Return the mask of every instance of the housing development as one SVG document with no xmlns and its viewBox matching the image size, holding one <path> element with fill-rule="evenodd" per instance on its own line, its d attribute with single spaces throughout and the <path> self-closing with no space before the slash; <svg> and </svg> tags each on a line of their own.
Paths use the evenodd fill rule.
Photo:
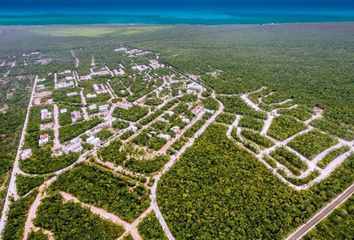
<svg viewBox="0 0 354 240">
<path fill-rule="evenodd" d="M 18 57 L 0 58 L 4 82 L 10 75 L 19 81 L 29 76 L 32 82 L 28 104 L 13 166 L 4 179 L 3 188 L 8 185 L 5 192 L 0 224 L 1 239 L 171 239 L 248 239 L 299 239 L 314 233 L 314 229 L 336 209 L 340 209 L 346 201 L 350 203 L 354 188 L 352 180 L 354 144 L 350 129 L 344 134 L 328 127 L 327 108 L 322 104 L 303 104 L 293 96 L 266 83 L 244 90 L 245 77 L 239 76 L 240 89 L 234 90 L 223 77 L 226 70 L 211 66 L 202 74 L 182 69 L 178 54 L 169 53 L 169 58 L 164 58 L 162 52 L 132 44 L 108 42 L 103 48 L 66 48 L 55 53 L 27 52 Z M 10 107 L 1 104 L 1 111 L 5 114 Z M 16 70 L 18 65 L 27 70 L 26 74 Z M 344 220 L 348 213 L 338 210 Z M 217 83 L 227 86 L 221 91 Z"/>
</svg>

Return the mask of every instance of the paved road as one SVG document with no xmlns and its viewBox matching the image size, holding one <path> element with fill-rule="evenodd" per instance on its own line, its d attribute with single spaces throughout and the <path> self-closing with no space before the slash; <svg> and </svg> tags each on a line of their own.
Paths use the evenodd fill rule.
<svg viewBox="0 0 354 240">
<path fill-rule="evenodd" d="M 325 207 L 311 219 L 306 223 L 299 228 L 292 234 L 286 239 L 289 240 L 296 240 L 300 239 L 308 232 L 313 228 L 321 221 L 330 214 L 333 210 L 339 206 L 346 200 L 354 193 L 354 184 L 353 184 L 348 188 L 335 199 Z"/>
</svg>

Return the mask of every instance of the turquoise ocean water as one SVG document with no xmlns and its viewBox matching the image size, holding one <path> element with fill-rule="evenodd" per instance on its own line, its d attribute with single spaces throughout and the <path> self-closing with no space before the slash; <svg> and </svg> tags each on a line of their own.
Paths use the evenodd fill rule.
<svg viewBox="0 0 354 240">
<path fill-rule="evenodd" d="M 13 9 L 0 9 L 0 25 L 65 25 L 88 24 L 204 24 L 209 25 L 232 24 L 258 24 L 281 23 L 332 22 L 354 22 L 354 11 L 330 11 L 279 9 L 204 9 L 186 10 L 182 9 L 178 10 L 170 9 L 149 9 L 151 10 L 133 8 L 129 9 L 97 9 L 84 9 L 80 10 L 67 8 L 63 9 L 49 8 L 37 9 L 26 9 L 17 8 Z"/>
</svg>

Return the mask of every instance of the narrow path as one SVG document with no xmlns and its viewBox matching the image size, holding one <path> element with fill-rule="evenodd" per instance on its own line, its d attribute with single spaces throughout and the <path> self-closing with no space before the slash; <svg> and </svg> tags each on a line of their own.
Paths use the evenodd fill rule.
<svg viewBox="0 0 354 240">
<path fill-rule="evenodd" d="M 286 240 L 296 240 L 300 239 L 320 222 L 329 215 L 332 211 L 338 207 L 350 197 L 351 197 L 354 192 L 354 184 L 353 184 L 342 193 L 336 197 L 333 201 L 328 204 L 323 208 L 313 217 L 306 223 L 298 228 L 295 232 L 290 235 Z"/>
<path fill-rule="evenodd" d="M 123 227 L 125 231 L 125 232 L 121 237 L 117 238 L 120 239 L 125 235 L 129 233 L 131 234 L 134 240 L 142 240 L 142 238 L 139 233 L 137 229 L 138 226 L 141 221 L 152 211 L 152 207 L 150 207 L 139 216 L 133 223 L 129 223 L 121 219 L 121 218 L 114 214 L 110 213 L 105 210 L 101 208 L 96 207 L 92 205 L 81 202 L 81 201 L 69 193 L 64 192 L 60 192 L 61 195 L 65 201 L 73 202 L 78 203 L 82 206 L 89 209 L 94 214 L 98 215 L 102 218 L 110 221 L 114 223 Z"/>
<path fill-rule="evenodd" d="M 57 103 L 56 105 L 55 103 L 53 107 L 54 119 L 54 124 L 53 129 L 54 131 L 53 150 L 58 150 L 62 148 L 62 146 L 59 139 L 59 126 L 60 128 L 59 121 L 59 111 Z"/>
<path fill-rule="evenodd" d="M 57 73 L 54 73 L 54 89 L 57 89 Z"/>
<path fill-rule="evenodd" d="M 45 195 L 45 191 L 56 179 L 56 177 L 54 177 L 48 180 L 43 184 L 41 186 L 39 189 L 39 192 L 36 198 L 32 204 L 29 210 L 25 224 L 24 229 L 23 236 L 23 240 L 27 240 L 30 233 L 33 230 L 34 226 L 33 221 L 36 217 L 37 210 L 41 202 Z"/>
<path fill-rule="evenodd" d="M 261 132 L 262 135 L 266 135 L 274 119 L 277 115 L 277 110 L 273 110 L 273 111 L 267 113 L 267 117 L 266 121 L 265 121 L 262 129 Z"/>
<path fill-rule="evenodd" d="M 17 152 L 12 171 L 7 193 L 0 221 L 0 235 L 3 231 L 7 221 L 8 213 L 11 202 L 12 196 L 17 201 L 18 197 L 16 186 L 16 175 L 19 169 L 19 164 L 22 148 L 25 142 L 25 139 L 26 131 L 29 119 L 30 111 L 32 104 L 35 92 L 35 90 L 38 78 L 38 74 L 35 78 L 34 83 L 32 89 L 31 95 L 27 109 L 27 111 L 24 124 L 23 126 L 21 135 Z"/>
</svg>

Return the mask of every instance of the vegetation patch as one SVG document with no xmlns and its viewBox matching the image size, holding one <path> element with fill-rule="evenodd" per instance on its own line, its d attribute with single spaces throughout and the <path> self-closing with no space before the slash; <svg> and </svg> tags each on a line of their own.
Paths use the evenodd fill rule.
<svg viewBox="0 0 354 240">
<path fill-rule="evenodd" d="M 144 240 L 158 240 L 156 239 L 162 240 L 166 240 L 168 239 L 163 231 L 163 230 L 157 218 L 156 217 L 154 212 L 152 212 L 139 224 L 138 228 L 139 232 Z"/>
<path fill-rule="evenodd" d="M 56 238 L 59 238 L 64 240 L 79 239 L 85 240 L 86 239 L 116 239 L 123 234 L 124 230 L 121 226 L 118 226 L 111 221 L 105 220 L 94 214 L 87 208 L 83 208 L 79 203 L 65 202 L 58 193 L 53 196 L 48 197 L 44 199 L 39 207 L 37 216 L 35 220 L 35 225 L 44 229 L 48 229 L 53 232 Z"/>
<path fill-rule="evenodd" d="M 3 240 L 15 240 L 22 239 L 25 223 L 29 209 L 37 194 L 37 191 L 34 191 L 34 192 L 24 198 L 20 199 L 12 204 L 8 213 L 8 217 L 3 234 Z"/>
<path fill-rule="evenodd" d="M 335 149 L 331 151 L 322 159 L 316 164 L 323 169 L 327 167 L 333 160 L 346 152 L 350 150 L 351 149 L 347 146 L 344 146 L 337 149 Z"/>
<path fill-rule="evenodd" d="M 36 151 L 29 159 L 23 160 L 20 161 L 20 169 L 28 173 L 35 174 L 42 174 L 51 173 L 57 171 L 66 167 L 74 163 L 79 157 L 79 153 L 71 153 L 60 156 L 52 156 L 51 152 L 46 149 L 41 148 Z"/>
<path fill-rule="evenodd" d="M 352 196 L 338 208 L 333 211 L 328 217 L 323 220 L 312 230 L 302 239 L 306 240 L 311 240 L 315 239 L 317 240 L 340 239 L 352 239 L 354 235 L 354 196 Z"/>
<path fill-rule="evenodd" d="M 90 120 L 72 124 L 64 126 L 59 129 L 59 137 L 61 142 L 65 142 L 70 140 L 76 137 L 90 129 L 94 127 L 102 122 L 102 120 L 97 118 L 95 118 Z"/>
<path fill-rule="evenodd" d="M 135 105 L 130 108 L 131 109 L 125 110 L 126 109 L 117 108 L 115 109 L 112 115 L 117 118 L 120 118 L 129 121 L 136 122 L 143 117 L 149 113 L 148 109 L 141 107 L 137 105 Z"/>
<path fill-rule="evenodd" d="M 16 180 L 16 186 L 19 196 L 22 196 L 26 194 L 32 190 L 33 189 L 39 186 L 44 183 L 44 182 L 47 178 L 48 177 L 40 176 L 35 176 L 33 177 L 21 175 L 17 175 Z"/>
<path fill-rule="evenodd" d="M 262 135 L 255 131 L 244 129 L 243 128 L 241 135 L 242 133 L 242 136 L 255 143 L 264 148 L 269 148 L 273 146 L 274 145 L 273 141 L 266 137 Z"/>
<path fill-rule="evenodd" d="M 81 164 L 81 165 L 60 176 L 56 182 L 52 185 L 53 189 L 61 190 L 72 194 L 83 202 L 102 208 L 109 212 L 113 213 L 119 216 L 123 219 L 130 222 L 137 218 L 142 212 L 148 208 L 150 202 L 147 190 L 142 186 L 137 186 L 134 182 L 127 178 L 120 175 L 114 174 L 109 171 L 104 170 L 99 167 L 85 164 Z"/>
<path fill-rule="evenodd" d="M 266 114 L 262 112 L 258 112 L 253 109 L 246 104 L 239 96 L 220 96 L 219 98 L 222 102 L 224 104 L 225 110 L 223 111 L 227 112 L 234 113 L 242 115 L 247 115 L 262 119 L 266 119 Z"/>
<path fill-rule="evenodd" d="M 252 129 L 256 131 L 261 131 L 263 127 L 264 123 L 264 121 L 260 119 L 249 116 L 242 116 L 240 121 L 239 124 L 240 127 Z"/>
<path fill-rule="evenodd" d="M 336 139 L 328 135 L 316 130 L 314 130 L 307 133 L 296 138 L 288 144 L 290 147 L 296 150 L 303 155 L 310 159 L 312 159 L 320 153 L 337 143 Z"/>
<path fill-rule="evenodd" d="M 306 128 L 305 124 L 299 121 L 292 117 L 284 115 L 275 118 L 272 123 L 268 131 L 268 134 L 278 140 L 284 140 L 292 136 L 301 131 L 305 130 Z"/>
<path fill-rule="evenodd" d="M 306 191 L 295 191 L 283 183 L 268 169 L 253 156 L 235 145 L 225 137 L 225 133 L 227 128 L 221 125 L 211 125 L 201 137 L 185 153 L 161 179 L 159 183 L 157 201 L 166 221 L 172 233 L 176 239 L 186 239 L 190 238 L 205 239 L 283 239 L 291 232 L 310 218 L 329 201 L 351 185 L 354 180 L 354 164 L 353 157 L 349 158 L 326 179 Z"/>
</svg>

